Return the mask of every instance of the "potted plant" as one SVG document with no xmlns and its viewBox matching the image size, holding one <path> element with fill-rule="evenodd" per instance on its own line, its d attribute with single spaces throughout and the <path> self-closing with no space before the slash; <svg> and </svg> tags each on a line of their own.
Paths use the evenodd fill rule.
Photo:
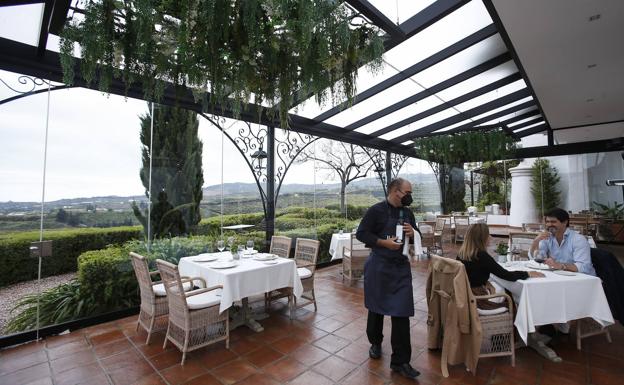
<svg viewBox="0 0 624 385">
<path fill-rule="evenodd" d="M 613 207 L 608 202 L 607 205 L 596 202 L 592 202 L 596 207 L 596 212 L 601 218 L 598 228 L 597 236 L 599 240 L 603 240 L 611 242 L 624 242 L 624 203 L 613 202 Z"/>
<path fill-rule="evenodd" d="M 500 242 L 496 247 L 495 251 L 502 259 L 499 260 L 505 260 L 509 247 L 507 243 L 503 242 Z"/>
</svg>

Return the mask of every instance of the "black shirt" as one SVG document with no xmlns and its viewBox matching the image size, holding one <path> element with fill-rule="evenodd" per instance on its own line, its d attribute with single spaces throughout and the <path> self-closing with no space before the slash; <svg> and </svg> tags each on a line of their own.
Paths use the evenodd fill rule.
<svg viewBox="0 0 624 385">
<path fill-rule="evenodd" d="M 385 200 L 371 206 L 367 211 L 361 221 L 356 234 L 356 238 L 365 244 L 368 248 L 375 248 L 378 239 L 385 239 L 387 235 L 395 236 L 393 228 L 393 234 L 384 234 L 384 229 L 387 222 L 390 221 L 395 224 L 399 221 L 399 213 L 402 209 L 404 222 L 408 223 L 417 231 L 414 214 L 409 208 L 405 207 L 397 208 L 391 205 Z"/>
<path fill-rule="evenodd" d="M 527 279 L 529 276 L 527 271 L 509 271 L 505 269 L 500 265 L 485 251 L 480 251 L 472 261 L 461 260 L 458 256 L 457 260 L 461 261 L 464 265 L 466 270 L 471 287 L 476 287 L 485 285 L 488 280 L 491 273 L 500 278 L 509 281 L 515 281 L 521 279 Z"/>
</svg>

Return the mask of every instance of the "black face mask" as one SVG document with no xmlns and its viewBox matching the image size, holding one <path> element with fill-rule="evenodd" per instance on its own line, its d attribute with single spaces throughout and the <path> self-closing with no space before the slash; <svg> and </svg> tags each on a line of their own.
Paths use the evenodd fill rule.
<svg viewBox="0 0 624 385">
<path fill-rule="evenodd" d="M 401 199 L 401 205 L 404 207 L 410 206 L 412 204 L 413 200 L 411 194 L 405 194 Z"/>
</svg>

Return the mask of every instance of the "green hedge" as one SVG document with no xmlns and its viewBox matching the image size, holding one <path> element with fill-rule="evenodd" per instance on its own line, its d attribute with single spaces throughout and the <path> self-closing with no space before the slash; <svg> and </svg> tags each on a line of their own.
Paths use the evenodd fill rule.
<svg viewBox="0 0 624 385">
<path fill-rule="evenodd" d="M 264 220 L 264 213 L 252 213 L 246 214 L 223 215 L 223 226 L 229 226 L 239 224 L 248 224 L 258 226 Z M 219 215 L 201 220 L 197 227 L 196 233 L 199 235 L 208 235 L 219 234 L 221 230 L 221 220 Z"/>
<path fill-rule="evenodd" d="M 108 245 L 122 244 L 129 240 L 142 238 L 141 227 L 136 226 L 131 227 L 99 228 L 58 230 L 44 231 L 44 239 L 53 241 L 53 256 L 42 260 L 42 277 L 51 276 L 76 270 L 78 256 L 85 251 L 105 248 Z M 29 247 L 31 242 L 39 240 L 39 231 L 31 231 L 27 232 L 0 234 L 0 287 L 23 281 L 36 279 L 38 270 L 38 259 L 30 257 Z"/>
</svg>

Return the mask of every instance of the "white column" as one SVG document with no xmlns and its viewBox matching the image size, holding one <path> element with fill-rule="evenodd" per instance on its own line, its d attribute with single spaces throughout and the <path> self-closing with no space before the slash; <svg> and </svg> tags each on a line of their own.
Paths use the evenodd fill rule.
<svg viewBox="0 0 624 385">
<path fill-rule="evenodd" d="M 534 223 L 539 222 L 538 215 L 532 193 L 531 194 L 532 165 L 535 159 L 525 159 L 517 166 L 509 170 L 512 178 L 511 195 L 511 203 L 509 221 L 509 226 L 517 227 L 521 227 L 523 223 Z"/>
</svg>

